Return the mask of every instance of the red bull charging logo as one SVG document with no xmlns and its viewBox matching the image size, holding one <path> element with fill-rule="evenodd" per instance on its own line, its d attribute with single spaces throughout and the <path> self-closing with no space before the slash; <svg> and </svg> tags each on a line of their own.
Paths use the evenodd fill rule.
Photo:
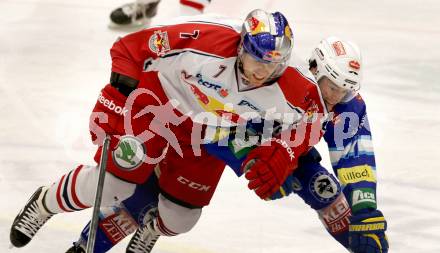
<svg viewBox="0 0 440 253">
<path fill-rule="evenodd" d="M 211 96 L 206 95 L 201 89 L 196 86 L 198 82 L 191 82 L 190 79 L 193 78 L 193 75 L 187 75 L 186 71 L 182 71 L 181 76 L 183 81 L 188 85 L 191 91 L 198 101 L 200 106 L 206 111 L 213 113 L 220 117 L 224 118 L 232 122 L 236 123 L 240 121 L 245 122 L 232 108 L 230 108 L 218 100 Z M 227 96 L 227 90 L 221 88 L 220 92 L 226 92 L 225 96 Z M 222 97 L 224 97 L 219 92 L 218 94 Z"/>
<path fill-rule="evenodd" d="M 281 60 L 282 56 L 280 52 L 278 51 L 272 50 L 274 51 L 269 51 L 264 54 L 263 59 L 269 61 L 276 61 Z"/>
<path fill-rule="evenodd" d="M 247 21 L 251 31 L 251 34 L 254 35 L 258 34 L 265 31 L 266 27 L 266 25 L 261 21 L 254 17 L 252 17 L 247 20 Z"/>
<path fill-rule="evenodd" d="M 149 47 L 151 51 L 156 53 L 159 56 L 164 56 L 166 52 L 170 50 L 170 47 L 167 32 L 163 32 L 159 30 L 154 32 L 154 34 L 150 37 L 149 42 Z"/>
</svg>

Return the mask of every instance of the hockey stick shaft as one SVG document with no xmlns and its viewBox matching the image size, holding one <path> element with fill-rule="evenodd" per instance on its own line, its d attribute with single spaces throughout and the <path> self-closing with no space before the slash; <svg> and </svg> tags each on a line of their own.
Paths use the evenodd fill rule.
<svg viewBox="0 0 440 253">
<path fill-rule="evenodd" d="M 104 182 L 106 169 L 107 157 L 109 146 L 110 141 L 110 137 L 107 135 L 104 140 L 99 165 L 99 173 L 96 191 L 93 210 L 91 223 L 89 229 L 89 236 L 87 242 L 86 253 L 93 253 L 96 237 L 97 230 L 99 219 L 99 215 L 102 198 L 102 194 L 104 186 Z"/>
</svg>

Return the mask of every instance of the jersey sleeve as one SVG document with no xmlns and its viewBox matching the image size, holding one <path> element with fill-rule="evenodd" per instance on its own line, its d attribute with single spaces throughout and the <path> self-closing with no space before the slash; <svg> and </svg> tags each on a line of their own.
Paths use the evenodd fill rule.
<svg viewBox="0 0 440 253">
<path fill-rule="evenodd" d="M 148 66 L 147 64 L 153 60 L 158 60 L 178 54 L 186 50 L 191 50 L 193 51 L 225 58 L 237 55 L 237 49 L 240 37 L 238 32 L 232 27 L 227 25 L 200 21 L 201 22 L 194 22 L 163 26 L 154 27 L 130 34 L 116 41 L 110 51 L 112 60 L 112 71 L 139 80 L 140 75 Z"/>
<path fill-rule="evenodd" d="M 141 73 L 143 69 L 143 60 L 142 48 L 147 38 L 147 34 L 144 32 L 140 32 L 131 34 L 117 40 L 113 45 L 110 51 L 112 63 L 111 71 L 128 76 L 139 81 Z M 148 57 L 148 54 L 144 55 Z"/>
<path fill-rule="evenodd" d="M 335 107 L 335 111 L 331 122 L 328 126 L 324 137 L 328 145 L 332 167 L 340 182 L 344 193 L 351 206 L 354 213 L 364 210 L 376 209 L 376 169 L 375 158 L 372 141 L 372 137 L 368 120 L 365 103 L 360 95 L 358 95 L 346 104 L 339 105 L 339 107 Z"/>
<path fill-rule="evenodd" d="M 289 67 L 279 82 L 280 86 L 284 93 L 286 100 L 290 107 L 302 112 L 303 116 L 299 123 L 292 126 L 286 135 L 290 135 L 290 146 L 295 157 L 296 166 L 298 161 L 298 158 L 308 152 L 310 148 L 317 144 L 323 135 L 323 129 L 326 123 L 328 116 L 328 114 L 318 86 L 311 76 L 310 76 L 296 68 Z M 292 166 L 291 170 L 297 168 Z"/>
</svg>

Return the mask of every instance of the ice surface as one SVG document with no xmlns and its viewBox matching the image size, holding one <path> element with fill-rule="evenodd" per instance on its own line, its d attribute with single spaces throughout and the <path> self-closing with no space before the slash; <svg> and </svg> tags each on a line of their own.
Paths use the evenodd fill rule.
<svg viewBox="0 0 440 253">
<path fill-rule="evenodd" d="M 316 0 L 310 1 L 214 0 L 207 11 L 230 15 L 239 18 L 255 7 L 283 11 L 292 24 L 295 37 L 295 52 L 299 58 L 305 59 L 319 40 L 332 34 L 355 40 L 363 50 L 365 77 L 362 93 L 367 102 L 377 158 L 379 207 L 388 218 L 391 252 L 410 253 L 440 253 L 439 159 L 440 155 L 440 86 L 437 81 L 440 70 L 440 2 L 436 0 L 384 0 L 380 1 Z M 90 216 L 90 211 L 58 215 L 45 226 L 28 246 L 22 249 L 9 250 L 9 227 L 15 215 L 38 186 L 52 182 L 67 170 L 79 163 L 92 163 L 91 156 L 94 150 L 88 138 L 88 117 L 102 86 L 108 81 L 110 66 L 109 49 L 115 39 L 126 33 L 107 29 L 110 10 L 125 2 L 98 0 L 93 1 L 77 0 L 1 0 L 0 6 L 0 132 L 0 252 L 64 252 L 77 237 L 83 224 Z M 164 253 L 183 252 L 242 252 L 314 252 L 331 253 L 345 251 L 323 229 L 314 212 L 310 210 L 296 197 L 270 203 L 262 202 L 247 189 L 245 179 L 237 180 L 231 171 L 226 171 L 210 206 L 205 208 L 200 222 L 190 233 L 173 238 L 160 238 L 155 251 Z M 156 23 L 179 14 L 177 0 L 162 0 Z M 111 252 L 124 252 L 124 245 L 120 245 Z"/>
</svg>

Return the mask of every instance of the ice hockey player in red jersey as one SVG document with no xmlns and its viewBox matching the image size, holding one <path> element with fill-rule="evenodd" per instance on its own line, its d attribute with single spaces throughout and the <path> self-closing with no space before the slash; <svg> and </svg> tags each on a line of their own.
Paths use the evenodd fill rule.
<svg viewBox="0 0 440 253">
<path fill-rule="evenodd" d="M 249 182 L 248 187 L 264 200 L 277 191 L 289 173 L 297 167 L 298 157 L 319 141 L 322 134 L 322 124 L 326 116 L 326 110 L 316 83 L 295 68 L 288 66 L 293 46 L 292 31 L 285 17 L 280 12 L 270 13 L 260 10 L 254 10 L 238 25 L 226 19 L 190 21 L 143 30 L 126 36 L 118 40 L 111 49 L 112 67 L 110 83 L 102 89 L 90 120 L 90 129 L 93 141 L 99 145 L 107 134 L 111 137 L 102 202 L 102 206 L 112 206 L 132 196 L 136 188 L 154 175 L 158 176 L 159 183 L 158 209 L 148 226 L 139 229 L 148 229 L 158 235 L 172 236 L 189 231 L 196 223 L 200 216 L 202 207 L 208 205 L 225 166 L 224 161 L 208 153 L 202 144 L 210 141 L 215 142 L 231 132 L 246 128 L 248 122 L 263 122 L 268 130 L 255 141 L 260 144 L 249 153 L 241 168 Z M 82 210 L 93 205 L 93 198 L 97 183 L 97 167 L 82 165 L 62 176 L 55 184 L 39 187 L 15 219 L 11 228 L 10 238 L 13 245 L 17 247 L 25 246 L 53 214 Z M 98 147 L 94 160 L 99 161 L 102 147 Z"/>
<path fill-rule="evenodd" d="M 331 236 L 350 252 L 357 253 L 387 253 L 389 247 L 386 233 L 386 220 L 378 207 L 376 199 L 376 181 L 375 170 L 376 166 L 369 123 L 366 111 L 366 105 L 359 92 L 364 69 L 360 50 L 356 44 L 338 37 L 333 36 L 324 39 L 315 47 L 309 61 L 308 68 L 315 76 L 327 108 L 333 116 L 333 120 L 328 121 L 323 139 L 327 142 L 333 169 L 337 178 L 321 165 L 321 156 L 314 147 L 299 159 L 298 168 L 289 175 L 278 192 L 272 195 L 269 199 L 273 200 L 285 197 L 293 193 L 298 196 L 311 208 L 317 211 L 319 218 Z M 157 238 L 149 230 L 135 230 L 136 226 L 148 223 L 157 208 L 157 198 L 158 192 L 150 189 L 157 188 L 157 179 L 152 178 L 147 182 L 138 186 L 134 194 L 118 206 L 102 208 L 95 252 L 102 253 L 107 252 L 125 237 L 136 231 L 128 246 L 128 252 L 147 253 L 152 250 L 153 243 L 145 244 L 145 242 L 153 242 L 149 238 Z M 220 156 L 239 176 L 243 174 L 240 165 L 249 150 L 241 150 L 234 146 L 235 140 L 229 140 L 227 148 L 211 144 L 204 145 L 211 153 Z M 80 237 L 69 250 L 68 253 L 81 253 L 88 239 L 88 225 L 82 232 Z M 296 217 L 286 217 L 288 221 Z"/>
<path fill-rule="evenodd" d="M 112 11 L 110 15 L 111 27 L 137 27 L 139 26 L 148 27 L 151 22 L 151 19 L 156 15 L 158 7 L 160 0 L 135 0 L 135 2 L 128 3 L 121 6 Z M 180 0 L 180 15 L 192 15 L 203 14 L 205 7 L 212 1 L 208 0 Z"/>
</svg>

